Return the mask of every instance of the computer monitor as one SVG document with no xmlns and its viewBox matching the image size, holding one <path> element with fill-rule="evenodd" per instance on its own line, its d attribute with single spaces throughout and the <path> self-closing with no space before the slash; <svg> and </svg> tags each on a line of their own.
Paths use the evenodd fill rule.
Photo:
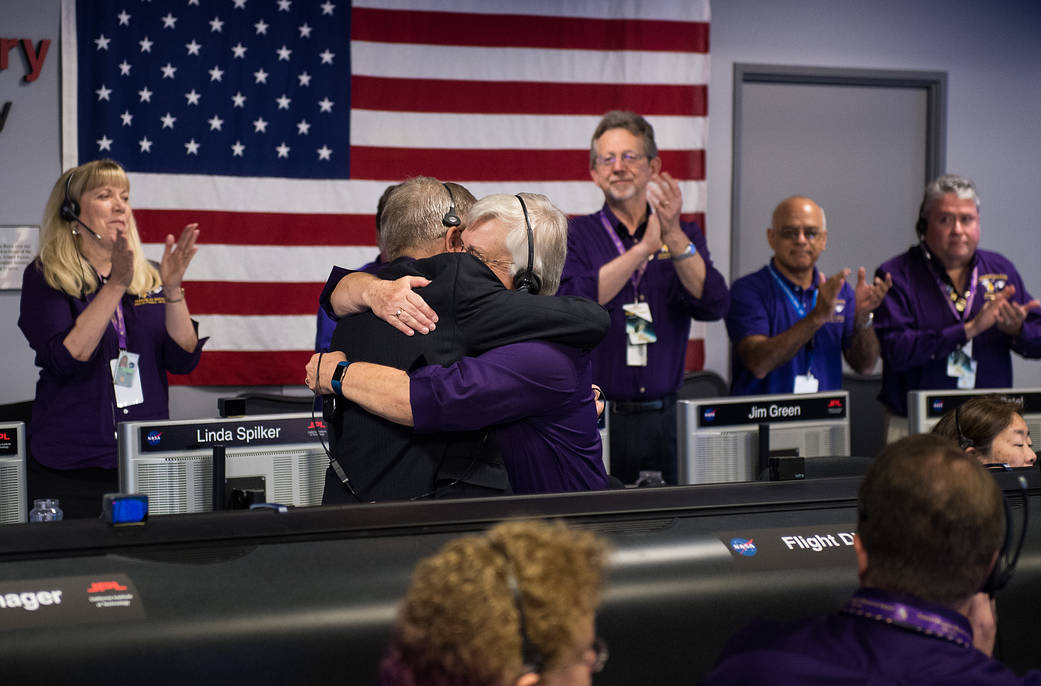
<svg viewBox="0 0 1041 686">
<path fill-rule="evenodd" d="M 943 415 L 962 404 L 971 398 L 983 395 L 995 395 L 1019 405 L 1022 409 L 1021 413 L 1033 437 L 1041 436 L 1041 388 L 1018 389 L 1008 388 L 994 389 L 944 390 L 921 390 L 908 392 L 908 410 L 909 430 L 911 434 L 930 432 Z"/>
<path fill-rule="evenodd" d="M 320 505 L 329 458 L 319 439 L 328 442 L 324 422 L 307 412 L 222 419 L 175 420 L 120 423 L 117 428 L 120 490 L 125 493 L 141 493 L 149 495 L 149 515 L 213 511 L 213 448 L 220 445 L 225 447 L 225 476 L 229 489 L 263 490 L 263 501 L 298 506 Z"/>
<path fill-rule="evenodd" d="M 769 434 L 769 455 L 811 458 L 825 456 L 848 456 L 850 452 L 850 428 L 848 412 L 848 394 L 845 390 L 823 393 L 746 396 L 678 401 L 678 440 L 681 484 L 697 484 L 756 480 L 762 466 L 759 457 L 760 425 L 764 425 Z"/>
<path fill-rule="evenodd" d="M 28 510 L 27 495 L 25 440 L 25 424 L 21 422 L 0 423 L 0 524 L 26 523 Z"/>
</svg>

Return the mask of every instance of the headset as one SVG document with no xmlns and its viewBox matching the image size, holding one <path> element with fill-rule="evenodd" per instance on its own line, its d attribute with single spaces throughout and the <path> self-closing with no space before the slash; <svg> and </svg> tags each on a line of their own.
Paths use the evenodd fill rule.
<svg viewBox="0 0 1041 686">
<path fill-rule="evenodd" d="M 491 549 L 503 558 L 507 585 L 511 593 L 513 602 L 518 614 L 518 628 L 522 641 L 521 654 L 523 666 L 523 674 L 533 673 L 538 674 L 542 672 L 545 664 L 545 657 L 540 648 L 531 641 L 526 630 L 526 621 L 522 603 L 522 596 L 514 566 L 511 558 L 501 543 L 496 542 L 489 543 Z"/>
<path fill-rule="evenodd" d="M 999 591 L 1006 587 L 1013 577 L 1023 548 L 1029 517 L 1029 500 L 1027 496 L 1028 485 L 1026 479 L 1020 475 L 1018 479 L 1019 492 L 1023 506 L 1023 520 L 1014 554 L 1012 550 L 1013 528 L 1011 520 L 1011 507 L 1003 491 L 1002 496 L 1005 519 L 1005 537 L 999 554 L 990 574 L 982 586 L 981 591 L 987 593 L 992 597 Z"/>
<path fill-rule="evenodd" d="M 454 196 L 450 188 L 447 183 L 442 183 L 449 195 L 450 199 L 450 207 L 441 219 L 442 224 L 446 227 L 450 228 L 459 227 L 461 224 L 461 220 L 456 211 L 454 201 Z"/>
<path fill-rule="evenodd" d="M 519 193 L 515 197 L 519 200 L 523 213 L 527 232 L 528 260 L 527 267 L 517 272 L 514 276 L 514 290 L 523 291 L 533 295 L 538 294 L 541 289 L 541 279 L 534 271 L 534 259 L 533 232 L 525 202 Z"/>
<path fill-rule="evenodd" d="M 976 447 L 975 442 L 964 434 L 961 428 L 959 418 L 961 405 L 960 405 L 955 408 L 954 419 L 959 448 L 964 451 L 969 448 Z"/>
<path fill-rule="evenodd" d="M 76 172 L 71 172 L 68 177 L 63 202 L 60 208 L 60 215 L 62 219 L 82 226 L 98 240 L 102 240 L 100 235 L 84 223 L 79 217 L 80 211 L 79 203 L 71 198 L 70 192 L 71 180 Z M 74 226 L 71 230 L 73 235 L 78 235 L 78 232 Z"/>
<path fill-rule="evenodd" d="M 924 239 L 928 225 L 928 221 L 924 214 L 926 207 L 926 201 L 924 198 L 919 209 L 917 223 L 916 221 L 915 229 L 916 233 L 920 239 Z"/>
</svg>

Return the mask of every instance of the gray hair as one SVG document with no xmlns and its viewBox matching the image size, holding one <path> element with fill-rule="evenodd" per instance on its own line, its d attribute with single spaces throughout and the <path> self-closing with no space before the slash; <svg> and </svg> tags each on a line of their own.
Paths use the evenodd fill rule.
<svg viewBox="0 0 1041 686">
<path fill-rule="evenodd" d="M 632 111 L 620 110 L 613 110 L 606 113 L 601 120 L 593 133 L 590 150 L 590 167 L 594 168 L 597 155 L 596 144 L 599 138 L 608 130 L 618 128 L 625 129 L 635 136 L 644 140 L 644 153 L 651 159 L 658 157 L 658 151 L 655 141 L 654 130 L 644 117 Z"/>
<path fill-rule="evenodd" d="M 567 219 L 563 212 L 554 206 L 545 195 L 522 192 L 534 238 L 533 271 L 541 281 L 540 295 L 553 295 L 559 286 L 567 248 Z M 470 209 L 468 223 L 472 224 L 490 219 L 498 219 L 508 230 L 504 243 L 514 263 L 511 272 L 514 276 L 528 265 L 528 240 L 524 214 L 521 204 L 516 196 L 505 194 L 493 194 L 480 199 Z"/>
<path fill-rule="evenodd" d="M 973 199 L 978 214 L 980 210 L 980 200 L 974 182 L 966 177 L 955 174 L 947 174 L 939 177 L 928 184 L 925 188 L 923 199 L 920 209 L 920 219 L 926 219 L 934 201 L 952 192 L 960 199 Z"/>
<path fill-rule="evenodd" d="M 442 238 L 449 228 L 441 222 L 454 201 L 457 214 L 462 215 L 474 201 L 472 194 L 460 185 L 452 184 L 452 197 L 438 178 L 417 176 L 408 179 L 396 187 L 387 198 L 380 220 L 379 248 L 386 261 L 392 261 L 402 256 L 415 256 L 409 254 L 415 249 Z"/>
</svg>

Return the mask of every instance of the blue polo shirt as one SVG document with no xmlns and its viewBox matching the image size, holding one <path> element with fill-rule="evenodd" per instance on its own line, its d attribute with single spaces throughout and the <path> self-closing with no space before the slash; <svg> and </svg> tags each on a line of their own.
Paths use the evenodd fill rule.
<svg viewBox="0 0 1041 686">
<path fill-rule="evenodd" d="M 850 344 L 855 328 L 855 298 L 853 288 L 846 282 L 840 291 L 833 321 L 819 328 L 812 340 L 812 346 L 805 346 L 789 361 L 776 368 L 763 379 L 758 379 L 743 363 L 737 351 L 739 341 L 750 335 L 775 336 L 789 329 L 802 318 L 789 298 L 794 298 L 807 314 L 814 308 L 820 271 L 814 268 L 813 285 L 807 289 L 797 286 L 777 271 L 772 274 L 769 265 L 760 270 L 736 280 L 730 288 L 730 310 L 726 317 L 726 324 L 732 347 L 732 395 L 749 395 L 793 393 L 795 377 L 810 371 L 819 381 L 819 391 L 836 390 L 842 388 L 842 352 Z"/>
</svg>

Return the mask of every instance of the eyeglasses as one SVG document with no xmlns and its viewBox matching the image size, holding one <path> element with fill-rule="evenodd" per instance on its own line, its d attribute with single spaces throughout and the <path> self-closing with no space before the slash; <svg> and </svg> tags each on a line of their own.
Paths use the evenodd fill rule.
<svg viewBox="0 0 1041 686">
<path fill-rule="evenodd" d="M 592 673 L 599 673 L 605 666 L 609 658 L 609 651 L 606 642 L 600 637 L 595 637 L 593 642 L 583 654 L 583 659 L 590 668 Z M 592 655 L 592 661 L 588 658 Z"/>
<path fill-rule="evenodd" d="M 631 152 L 623 152 L 620 157 L 621 161 L 624 166 L 629 167 L 636 165 L 640 161 L 650 157 L 647 155 L 639 154 Z M 608 154 L 595 157 L 595 164 L 599 167 L 613 167 L 619 157 L 614 154 Z"/>
<path fill-rule="evenodd" d="M 808 227 L 804 228 L 791 226 L 786 226 L 775 230 L 780 238 L 787 241 L 792 241 L 797 240 L 801 233 L 808 242 L 813 242 L 826 232 L 818 227 Z"/>
</svg>

